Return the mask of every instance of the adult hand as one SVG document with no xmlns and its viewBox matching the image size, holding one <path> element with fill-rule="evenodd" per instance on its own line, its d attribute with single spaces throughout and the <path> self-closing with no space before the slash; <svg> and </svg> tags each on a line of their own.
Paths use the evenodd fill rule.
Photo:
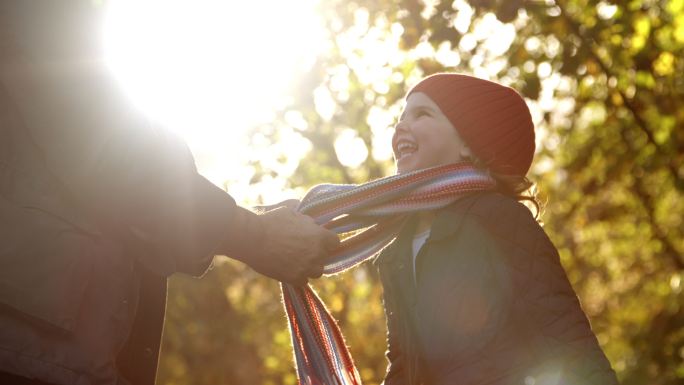
<svg viewBox="0 0 684 385">
<path fill-rule="evenodd" d="M 276 204 L 275 206 L 277 207 L 284 206 L 293 210 L 297 209 L 301 201 L 298 199 L 288 199 L 283 201 Z"/>
<path fill-rule="evenodd" d="M 281 207 L 286 207 L 293 210 L 296 210 L 300 203 L 300 200 L 296 199 L 287 199 L 275 204 L 269 205 L 261 205 L 253 206 L 253 210 L 259 213 L 264 213 L 275 209 Z"/>
<path fill-rule="evenodd" d="M 304 285 L 308 278 L 319 278 L 322 274 L 325 260 L 339 244 L 340 240 L 336 234 L 317 225 L 312 218 L 296 212 L 288 207 L 282 206 L 258 216 L 252 215 L 244 215 L 240 220 L 244 222 L 241 228 L 253 228 L 258 227 L 261 234 L 255 244 L 248 244 L 236 234 L 228 238 L 234 245 L 227 245 L 228 255 L 242 261 L 258 272 L 277 280 L 297 285 Z"/>
<path fill-rule="evenodd" d="M 286 207 L 279 207 L 260 216 L 264 229 L 263 248 L 260 258 L 255 258 L 249 265 L 257 271 L 265 275 L 287 282 L 298 284 L 304 284 L 308 278 L 319 278 L 322 274 L 325 260 L 339 244 L 339 239 L 336 234 L 317 225 L 312 218 L 294 211 Z"/>
</svg>

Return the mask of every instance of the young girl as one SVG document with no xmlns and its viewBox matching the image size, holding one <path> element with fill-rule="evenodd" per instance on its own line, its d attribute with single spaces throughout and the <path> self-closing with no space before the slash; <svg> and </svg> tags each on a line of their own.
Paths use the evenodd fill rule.
<svg viewBox="0 0 684 385">
<path fill-rule="evenodd" d="M 404 225 L 395 241 L 380 254 L 377 261 L 383 286 L 388 328 L 388 370 L 384 384 L 445 384 L 558 385 L 617 384 L 616 377 L 596 338 L 560 263 L 558 253 L 529 209 L 519 201 L 535 199 L 522 194 L 531 186 L 526 176 L 532 161 L 535 145 L 534 128 L 528 108 L 519 94 L 512 89 L 492 82 L 460 74 L 437 74 L 424 79 L 407 94 L 406 104 L 392 141 L 398 174 L 456 162 L 470 161 L 493 177 L 497 187 L 492 191 L 473 193 L 442 209 L 416 214 Z"/>
<path fill-rule="evenodd" d="M 537 205 L 533 196 L 524 196 L 531 184 L 526 178 L 534 153 L 534 128 L 528 108 L 519 94 L 510 88 L 492 82 L 458 74 L 436 74 L 421 81 L 407 95 L 406 105 L 392 141 L 398 174 L 359 185 L 317 185 L 308 192 L 297 209 L 336 233 L 358 232 L 345 239 L 325 262 L 324 274 L 334 274 L 352 267 L 382 250 L 376 260 L 382 281 L 388 326 L 389 366 L 384 385 L 615 385 L 618 381 L 595 337 L 561 265 L 557 251 L 531 213 L 520 201 L 529 200 Z M 283 284 L 283 298 L 289 321 L 300 384 L 361 384 L 361 380 L 337 323 L 311 288 Z"/>
</svg>

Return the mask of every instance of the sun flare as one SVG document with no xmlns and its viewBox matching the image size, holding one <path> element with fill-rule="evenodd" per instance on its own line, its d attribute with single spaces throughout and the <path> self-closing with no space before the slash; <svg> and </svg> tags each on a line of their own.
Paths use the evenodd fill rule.
<svg viewBox="0 0 684 385">
<path fill-rule="evenodd" d="M 232 140 L 249 126 L 268 119 L 271 112 L 286 99 L 291 80 L 299 73 L 305 72 L 320 49 L 323 30 L 314 10 L 315 2 L 307 0 L 292 1 L 166 0 L 112 0 L 109 5 L 105 34 L 108 63 L 131 97 L 150 117 L 182 135 L 188 142 L 208 144 Z"/>
</svg>

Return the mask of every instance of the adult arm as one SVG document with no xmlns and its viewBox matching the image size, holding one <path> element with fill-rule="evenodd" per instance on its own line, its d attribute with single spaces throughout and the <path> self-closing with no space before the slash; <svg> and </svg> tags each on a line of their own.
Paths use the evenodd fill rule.
<svg viewBox="0 0 684 385">
<path fill-rule="evenodd" d="M 197 173 L 192 156 L 184 142 L 168 132 L 155 127 L 138 112 L 103 65 L 89 62 L 61 61 L 33 63 L 18 54 L 4 55 L 0 65 L 0 79 L 23 125 L 51 172 L 64 186 L 69 195 L 97 219 L 99 225 L 118 234 L 137 250 L 141 250 L 140 259 L 149 269 L 165 276 L 177 271 L 200 275 L 209 264 L 213 255 L 220 253 L 239 259 L 265 274 L 278 279 L 300 283 L 308 276 L 319 276 L 323 257 L 338 242 L 334 234 L 321 229 L 305 217 L 283 208 L 261 217 L 238 206 L 230 196 Z"/>
<path fill-rule="evenodd" d="M 239 213 L 233 200 L 221 190 L 213 186 L 196 172 L 192 158 L 186 146 L 176 137 L 151 125 L 127 100 L 105 68 L 94 63 L 52 62 L 36 65 L 18 57 L 15 66 L 4 72 L 2 80 L 26 130 L 46 165 L 77 204 L 96 217 L 99 225 L 115 232 L 139 251 L 143 263 L 154 272 L 166 275 L 179 271 L 195 274 L 201 273 L 207 266 L 213 251 L 226 231 L 238 231 L 238 224 L 232 221 Z M 254 227 L 242 232 L 247 242 L 252 237 L 259 237 L 258 228 Z"/>
</svg>

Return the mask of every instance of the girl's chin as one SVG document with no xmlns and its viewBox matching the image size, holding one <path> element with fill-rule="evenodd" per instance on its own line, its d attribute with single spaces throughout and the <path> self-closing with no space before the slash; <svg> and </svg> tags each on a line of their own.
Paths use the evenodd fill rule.
<svg viewBox="0 0 684 385">
<path fill-rule="evenodd" d="M 424 169 L 461 161 L 461 159 L 444 160 L 440 161 L 436 159 L 427 159 L 418 157 L 414 155 L 408 155 L 403 157 L 395 162 L 396 170 L 396 174 L 401 174 Z"/>
<path fill-rule="evenodd" d="M 417 170 L 421 168 L 420 166 L 414 157 L 414 155 L 407 155 L 396 161 L 396 166 L 397 172 L 395 173 L 400 174 L 405 173 Z"/>
</svg>

